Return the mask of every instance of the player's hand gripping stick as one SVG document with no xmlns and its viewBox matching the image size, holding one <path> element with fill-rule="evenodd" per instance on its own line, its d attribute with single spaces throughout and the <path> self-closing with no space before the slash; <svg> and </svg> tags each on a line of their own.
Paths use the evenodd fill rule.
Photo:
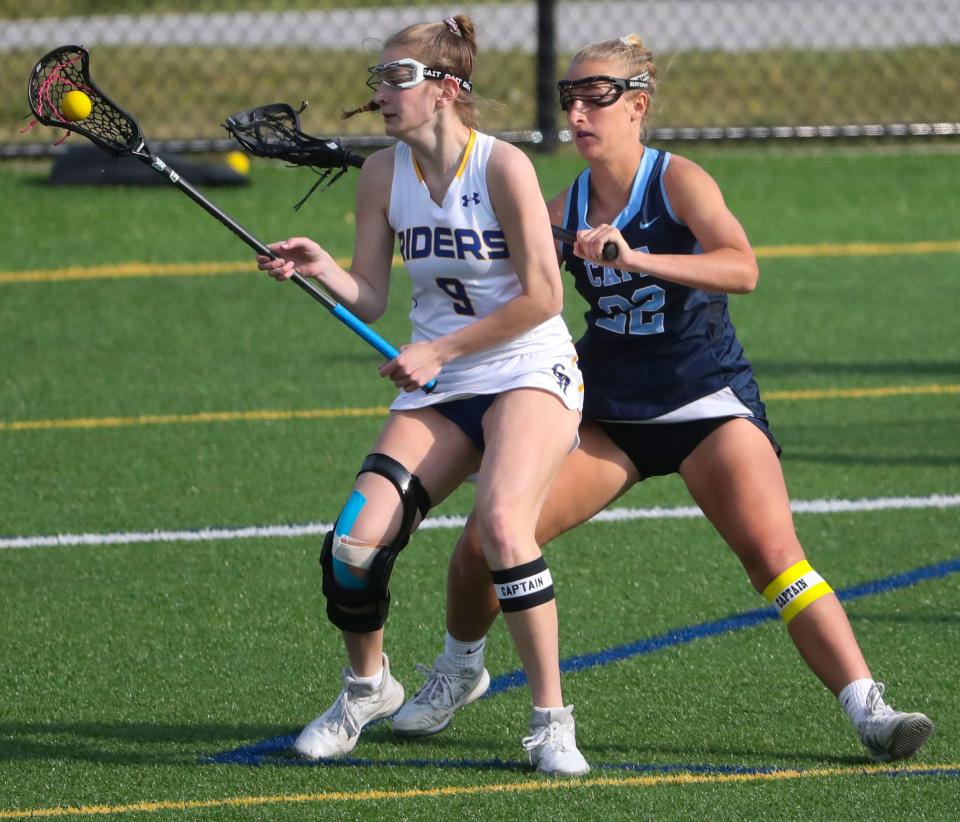
<svg viewBox="0 0 960 822">
<path fill-rule="evenodd" d="M 556 226 L 552 226 L 553 237 L 557 240 L 572 245 L 576 242 L 577 237 L 575 232 Z M 604 245 L 602 251 L 602 259 L 606 261 L 612 261 L 616 259 L 618 255 L 618 247 L 615 241 L 607 241 Z"/>
</svg>

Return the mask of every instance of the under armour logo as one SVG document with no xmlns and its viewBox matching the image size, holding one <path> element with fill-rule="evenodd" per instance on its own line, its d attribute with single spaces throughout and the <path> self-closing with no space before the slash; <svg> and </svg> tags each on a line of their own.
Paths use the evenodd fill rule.
<svg viewBox="0 0 960 822">
<path fill-rule="evenodd" d="M 473 192 L 472 195 L 462 195 L 462 207 L 467 208 L 471 203 L 476 204 L 480 204 L 480 197 L 478 192 Z"/>
<path fill-rule="evenodd" d="M 565 373 L 563 365 L 559 363 L 553 366 L 552 371 L 557 380 L 558 384 L 562 391 L 566 392 L 566 391 L 570 384 L 571 380 Z"/>
</svg>

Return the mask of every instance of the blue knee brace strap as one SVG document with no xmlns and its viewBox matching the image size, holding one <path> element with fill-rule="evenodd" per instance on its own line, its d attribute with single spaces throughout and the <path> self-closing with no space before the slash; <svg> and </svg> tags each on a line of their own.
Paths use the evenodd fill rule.
<svg viewBox="0 0 960 822">
<path fill-rule="evenodd" d="M 365 497 L 354 488 L 337 520 L 333 533 L 335 540 L 349 534 L 357 517 L 366 502 Z M 368 580 L 355 577 L 349 570 L 350 564 L 333 555 L 332 560 L 332 571 L 337 582 L 347 588 L 360 589 L 368 587 Z M 372 552 L 380 549 L 371 547 Z"/>
</svg>

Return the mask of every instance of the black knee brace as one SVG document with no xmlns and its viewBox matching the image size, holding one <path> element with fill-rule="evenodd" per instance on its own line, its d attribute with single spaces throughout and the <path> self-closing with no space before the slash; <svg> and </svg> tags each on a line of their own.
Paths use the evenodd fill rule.
<svg viewBox="0 0 960 822">
<path fill-rule="evenodd" d="M 403 515 L 399 531 L 390 545 L 378 550 L 368 574 L 366 587 L 358 589 L 344 587 L 334 578 L 332 557 L 333 531 L 326 533 L 320 557 L 322 573 L 322 589 L 327 601 L 327 615 L 331 622 L 342 630 L 363 633 L 379 630 L 385 622 L 390 605 L 389 579 L 397 556 L 409 541 L 417 511 L 423 519 L 431 506 L 429 496 L 416 476 L 407 471 L 399 462 L 384 454 L 375 453 L 367 456 L 357 475 L 368 472 L 379 474 L 391 482 L 399 494 L 403 508 Z"/>
</svg>

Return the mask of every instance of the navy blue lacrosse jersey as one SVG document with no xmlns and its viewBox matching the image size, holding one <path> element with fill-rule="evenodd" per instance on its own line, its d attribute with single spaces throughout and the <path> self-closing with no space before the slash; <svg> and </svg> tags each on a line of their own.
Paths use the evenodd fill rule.
<svg viewBox="0 0 960 822">
<path fill-rule="evenodd" d="M 573 254 L 571 245 L 563 243 L 562 252 L 567 270 L 574 276 L 576 288 L 589 305 L 586 334 L 576 343 L 585 384 L 584 416 L 592 419 L 650 421 L 678 412 L 663 422 L 733 414 L 765 419 L 765 411 L 754 377 L 729 315 L 726 295 L 709 293 L 646 275 L 621 271 L 613 266 L 589 263 Z M 668 153 L 645 147 L 629 201 L 613 222 L 631 248 L 655 254 L 695 254 L 701 252 L 693 233 L 673 213 L 662 182 L 670 157 Z M 572 231 L 591 228 L 586 219 L 590 169 L 581 173 L 569 190 L 563 226 Z M 724 403 L 740 410 L 724 412 Z M 683 408 L 701 399 L 688 412 Z M 716 394 L 719 404 L 708 400 Z"/>
</svg>

